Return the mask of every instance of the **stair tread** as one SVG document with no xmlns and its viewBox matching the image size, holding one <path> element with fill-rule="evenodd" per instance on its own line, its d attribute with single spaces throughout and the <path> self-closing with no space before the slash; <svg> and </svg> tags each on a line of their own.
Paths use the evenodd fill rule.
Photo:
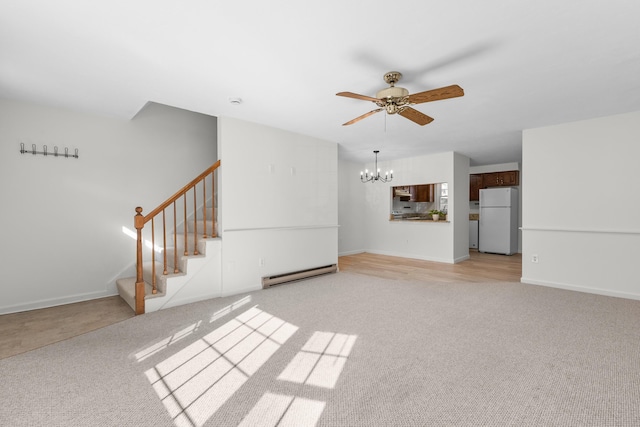
<svg viewBox="0 0 640 427">
<path fill-rule="evenodd" d="M 116 280 L 116 284 L 118 292 L 124 301 L 135 311 L 135 291 L 136 277 L 121 278 Z M 167 260 L 168 273 L 164 276 L 163 271 L 163 258 L 156 256 L 155 262 L 156 268 L 156 277 L 159 279 L 163 277 L 167 278 L 187 275 L 187 272 L 181 270 L 177 273 L 173 273 L 173 266 L 172 264 L 173 258 Z M 159 298 L 165 296 L 165 292 L 160 289 L 161 282 L 157 282 L 157 294 L 152 294 L 152 286 L 145 279 L 145 299 Z M 145 272 L 145 277 L 150 277 L 153 261 L 149 260 L 143 263 L 143 269 Z M 181 253 L 178 254 L 179 258 L 206 258 L 206 254 L 202 252 L 197 255 L 190 254 L 185 256 Z M 221 236 L 209 236 L 204 238 L 202 234 L 196 234 L 198 241 L 203 240 L 221 240 Z M 192 244 L 193 232 L 188 233 L 189 244 Z M 176 248 L 170 247 L 166 247 L 167 251 L 172 251 Z M 178 249 L 182 251 L 183 247 Z"/>
<path fill-rule="evenodd" d="M 120 279 L 116 280 L 116 284 L 121 297 L 131 306 L 131 308 L 135 309 L 136 281 L 137 279 L 134 277 L 127 277 Z M 155 294 L 153 294 L 153 288 L 148 282 L 144 282 L 145 295 L 144 296 L 145 299 L 152 298 L 157 298 L 163 296 L 165 292 L 160 292 L 160 290 Z"/>
</svg>

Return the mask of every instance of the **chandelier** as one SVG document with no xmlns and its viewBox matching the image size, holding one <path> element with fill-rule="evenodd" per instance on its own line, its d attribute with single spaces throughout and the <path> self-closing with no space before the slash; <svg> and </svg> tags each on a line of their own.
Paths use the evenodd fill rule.
<svg viewBox="0 0 640 427">
<path fill-rule="evenodd" d="M 384 177 L 380 175 L 380 170 L 377 164 L 378 163 L 377 159 L 379 150 L 374 150 L 375 158 L 375 170 L 370 173 L 366 168 L 364 172 L 361 171 L 360 174 L 361 182 L 365 183 L 370 182 L 380 181 L 384 183 L 392 181 L 393 177 L 393 170 L 385 172 Z"/>
</svg>

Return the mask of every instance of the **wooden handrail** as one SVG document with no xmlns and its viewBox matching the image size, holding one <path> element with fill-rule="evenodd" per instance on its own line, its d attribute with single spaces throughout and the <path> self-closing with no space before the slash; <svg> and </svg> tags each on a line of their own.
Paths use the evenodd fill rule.
<svg viewBox="0 0 640 427">
<path fill-rule="evenodd" d="M 204 230 L 203 238 L 216 237 L 217 233 L 215 226 L 215 180 L 214 173 L 220 166 L 222 161 L 218 160 L 189 183 L 148 214 L 143 216 L 141 207 L 135 207 L 134 225 L 137 231 L 136 260 L 135 309 L 136 314 L 143 314 L 145 310 L 145 281 L 143 275 L 143 228 L 147 222 L 152 221 L 152 235 L 151 239 L 152 261 L 152 276 L 151 281 L 152 293 L 157 293 L 155 258 L 155 225 L 153 219 L 162 212 L 163 254 L 163 275 L 167 275 L 166 236 L 166 219 L 165 210 L 173 204 L 173 215 L 174 273 L 178 273 L 177 238 L 177 216 L 176 202 L 183 197 L 184 256 L 189 255 L 188 242 L 187 193 L 193 189 L 193 223 L 194 227 L 193 238 L 193 255 L 198 255 L 198 248 L 197 235 L 198 231 L 197 220 L 197 210 L 198 206 L 196 186 L 202 182 L 203 188 Z M 211 174 L 211 182 L 212 212 L 211 219 L 213 223 L 213 230 L 207 235 L 206 194 L 206 188 L 205 179 Z"/>
<path fill-rule="evenodd" d="M 221 164 L 220 159 L 209 168 L 208 168 L 197 177 L 168 199 L 167 200 L 144 217 L 144 223 L 148 222 L 152 218 L 165 209 L 172 203 L 174 202 L 201 181 L 208 175 L 214 172 Z"/>
</svg>

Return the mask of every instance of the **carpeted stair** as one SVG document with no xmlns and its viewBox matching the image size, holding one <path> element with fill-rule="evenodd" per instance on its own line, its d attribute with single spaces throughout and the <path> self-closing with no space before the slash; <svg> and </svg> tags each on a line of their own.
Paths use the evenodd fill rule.
<svg viewBox="0 0 640 427">
<path fill-rule="evenodd" d="M 200 219 L 195 222 L 198 232 L 196 236 L 198 254 L 194 256 L 194 223 L 191 219 L 188 223 L 187 243 L 189 255 L 185 255 L 185 240 L 184 229 L 178 230 L 175 239 L 177 246 L 173 248 L 174 234 L 167 235 L 167 241 L 166 256 L 167 260 L 166 275 L 164 273 L 164 256 L 161 250 L 156 252 L 155 258 L 156 294 L 152 294 L 153 263 L 149 256 L 143 261 L 143 275 L 145 283 L 145 301 L 156 298 L 166 298 L 168 286 L 170 287 L 173 278 L 181 277 L 184 283 L 184 275 L 189 276 L 189 259 L 206 258 L 206 240 L 214 239 L 219 240 L 219 238 L 210 238 L 211 234 L 216 230 L 216 223 L 212 220 L 207 219 L 207 238 L 203 237 L 204 220 Z M 135 289 L 136 277 L 116 279 L 116 284 L 120 297 L 135 311 Z M 206 218 L 213 218 L 213 208 L 207 207 Z M 177 250 L 177 268 L 178 272 L 174 272 L 174 254 Z M 156 241 L 156 246 L 163 243 Z M 200 213 L 201 219 L 204 214 Z"/>
</svg>

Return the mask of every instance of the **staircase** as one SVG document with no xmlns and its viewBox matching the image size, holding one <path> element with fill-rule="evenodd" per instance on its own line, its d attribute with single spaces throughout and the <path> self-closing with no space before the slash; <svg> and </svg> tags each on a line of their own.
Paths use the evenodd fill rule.
<svg viewBox="0 0 640 427">
<path fill-rule="evenodd" d="M 221 239 L 217 237 L 216 216 L 215 172 L 220 165 L 218 161 L 162 204 L 145 216 L 142 215 L 142 208 L 136 208 L 136 215 L 134 221 L 137 232 L 136 277 L 118 279 L 116 283 L 119 294 L 132 308 L 138 314 L 162 309 L 220 296 L 221 292 Z"/>
</svg>

